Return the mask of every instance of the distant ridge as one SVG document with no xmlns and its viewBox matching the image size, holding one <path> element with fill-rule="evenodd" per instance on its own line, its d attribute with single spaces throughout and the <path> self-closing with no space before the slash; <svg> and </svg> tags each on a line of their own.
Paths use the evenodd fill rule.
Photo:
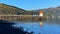
<svg viewBox="0 0 60 34">
<path fill-rule="evenodd" d="M 60 15 L 60 6 L 56 6 L 58 7 L 54 7 L 43 9 L 33 10 L 31 11 L 39 13 L 40 10 L 42 10 L 46 13 L 44 14 L 49 14 Z"/>
</svg>

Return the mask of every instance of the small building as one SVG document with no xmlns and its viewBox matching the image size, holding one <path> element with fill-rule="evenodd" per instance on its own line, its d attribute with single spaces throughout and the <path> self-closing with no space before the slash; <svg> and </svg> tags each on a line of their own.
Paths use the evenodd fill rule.
<svg viewBox="0 0 60 34">
<path fill-rule="evenodd" d="M 44 13 L 44 11 L 42 9 L 39 13 L 39 16 L 42 17 L 43 17 Z"/>
</svg>

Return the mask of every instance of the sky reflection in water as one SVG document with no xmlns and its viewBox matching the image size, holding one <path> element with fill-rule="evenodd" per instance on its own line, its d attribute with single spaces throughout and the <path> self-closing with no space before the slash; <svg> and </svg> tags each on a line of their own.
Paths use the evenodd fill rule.
<svg viewBox="0 0 60 34">
<path fill-rule="evenodd" d="M 28 32 L 34 31 L 35 34 L 41 33 L 42 34 L 60 34 L 60 25 L 55 24 L 51 24 L 45 23 L 43 24 L 42 29 L 40 23 L 38 22 L 20 22 L 16 23 L 15 21 L 15 25 L 12 26 L 17 27 L 19 28 L 20 26 L 24 27 L 25 30 L 28 29 Z"/>
</svg>

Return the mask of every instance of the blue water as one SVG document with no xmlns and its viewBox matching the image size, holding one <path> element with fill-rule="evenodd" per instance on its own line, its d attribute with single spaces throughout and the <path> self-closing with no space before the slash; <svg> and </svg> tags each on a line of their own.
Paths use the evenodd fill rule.
<svg viewBox="0 0 60 34">
<path fill-rule="evenodd" d="M 60 25 L 56 24 L 54 24 L 44 23 L 42 27 L 40 26 L 39 22 L 17 22 L 19 23 L 15 22 L 15 24 L 11 26 L 15 26 L 13 27 L 18 28 L 21 26 L 24 27 L 24 31 L 28 30 L 27 31 L 29 32 L 34 31 L 34 34 L 39 34 L 37 33 L 46 34 L 60 34 Z"/>
</svg>

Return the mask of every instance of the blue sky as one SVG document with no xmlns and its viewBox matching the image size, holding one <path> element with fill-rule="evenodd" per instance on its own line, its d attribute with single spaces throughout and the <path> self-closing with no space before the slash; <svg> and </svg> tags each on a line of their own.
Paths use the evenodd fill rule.
<svg viewBox="0 0 60 34">
<path fill-rule="evenodd" d="M 3 3 L 14 6 L 24 9 L 29 10 L 37 9 L 41 9 L 53 7 L 60 6 L 60 0 L 0 0 L 0 3 Z"/>
</svg>

